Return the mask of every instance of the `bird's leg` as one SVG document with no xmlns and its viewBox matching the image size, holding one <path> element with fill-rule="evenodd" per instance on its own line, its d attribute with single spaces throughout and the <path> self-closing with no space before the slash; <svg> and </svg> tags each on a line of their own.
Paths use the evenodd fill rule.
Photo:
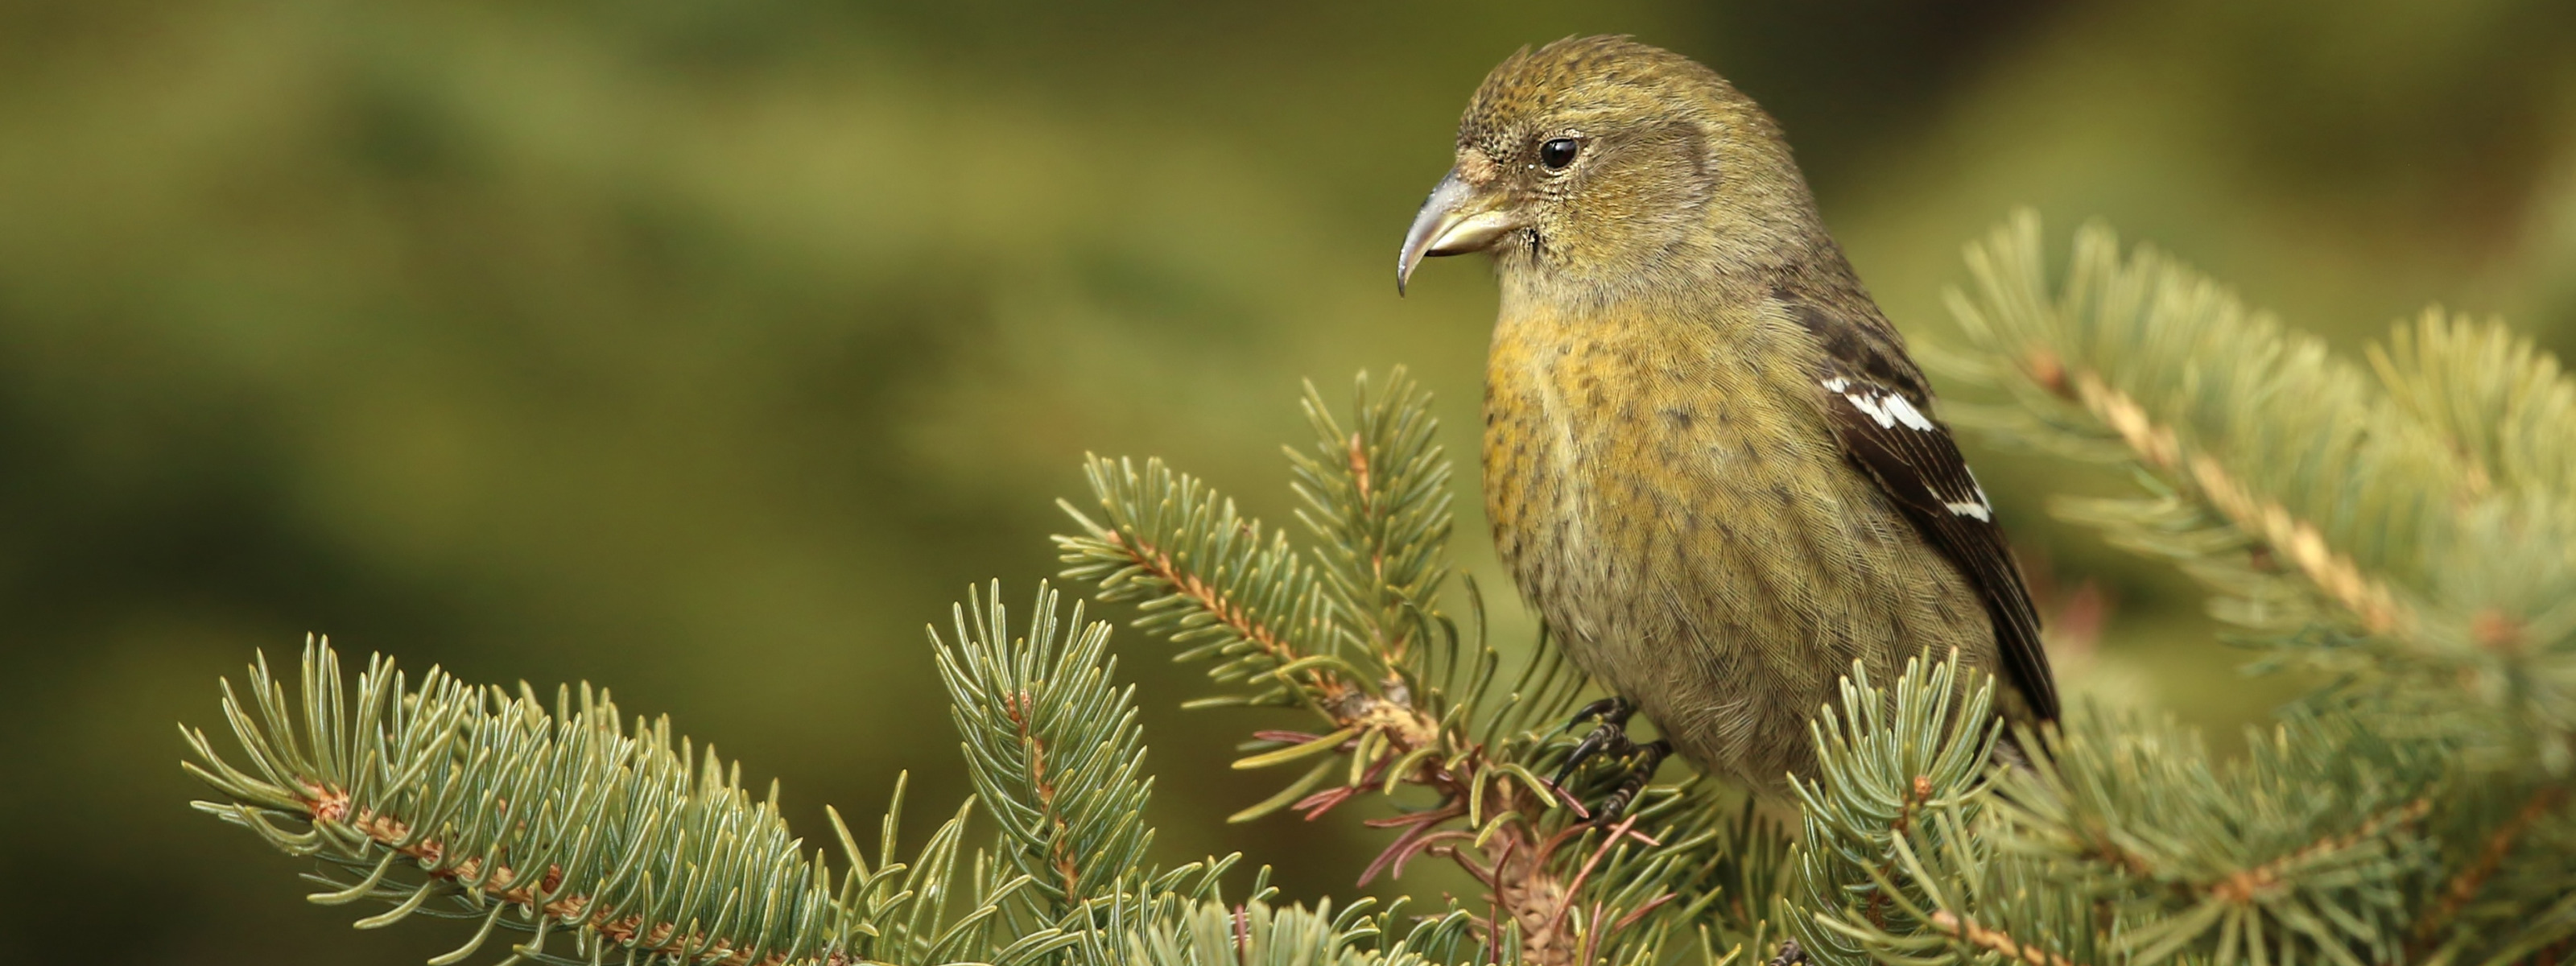
<svg viewBox="0 0 2576 966">
<path fill-rule="evenodd" d="M 1605 826 L 1615 823 L 1651 779 L 1662 761 L 1672 752 L 1669 740 L 1659 739 L 1636 747 L 1637 757 L 1627 768 L 1627 772 L 1620 785 L 1596 808 L 1592 823 Z"/>
<path fill-rule="evenodd" d="M 1635 748 L 1626 737 L 1624 726 L 1635 710 L 1634 703 L 1625 698 L 1614 696 L 1598 700 L 1579 709 L 1568 723 L 1568 727 L 1589 720 L 1597 720 L 1598 724 L 1572 749 L 1553 782 L 1561 787 L 1582 763 L 1597 753 L 1607 751 L 1616 756 L 1624 756 Z"/>
<path fill-rule="evenodd" d="M 1607 754 L 1616 758 L 1632 758 L 1618 787 L 1592 812 L 1591 823 L 1605 825 L 1615 821 L 1643 789 L 1661 762 L 1673 750 L 1668 740 L 1660 740 L 1641 745 L 1631 742 L 1623 726 L 1636 710 L 1634 703 L 1622 697 L 1610 697 L 1595 702 L 1579 710 L 1569 724 L 1595 719 L 1599 722 L 1570 752 L 1554 781 L 1561 787 L 1583 762 L 1598 754 Z"/>
</svg>

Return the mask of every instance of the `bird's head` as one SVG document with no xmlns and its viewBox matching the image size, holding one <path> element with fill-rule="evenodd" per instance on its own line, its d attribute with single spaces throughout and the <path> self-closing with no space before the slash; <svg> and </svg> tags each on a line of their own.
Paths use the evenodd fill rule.
<svg viewBox="0 0 2576 966">
<path fill-rule="evenodd" d="M 1455 164 L 1426 200 L 1405 239 L 1399 261 L 1399 292 L 1423 257 L 1492 251 L 1507 284 L 1544 296 L 1600 300 L 1671 284 L 1686 284 L 1775 264 L 1821 237 L 1812 201 L 1773 119 L 1716 73 L 1683 56 L 1621 37 L 1570 38 L 1514 54 L 1489 73 L 1459 123 Z"/>
</svg>

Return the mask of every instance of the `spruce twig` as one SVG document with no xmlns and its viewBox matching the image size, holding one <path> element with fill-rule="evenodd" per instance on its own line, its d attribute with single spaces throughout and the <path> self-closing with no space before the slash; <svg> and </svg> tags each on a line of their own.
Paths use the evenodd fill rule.
<svg viewBox="0 0 2576 966">
<path fill-rule="evenodd" d="M 756 803 L 740 785 L 739 768 L 674 736 L 667 721 L 626 727 L 605 691 L 559 689 L 551 714 L 523 684 L 517 694 L 467 685 L 434 668 L 412 689 L 390 660 L 374 657 L 351 690 L 327 641 L 313 640 L 304 649 L 299 700 L 291 700 L 262 657 L 239 692 L 225 681 L 223 708 L 248 767 L 232 765 L 200 730 L 182 729 L 195 758 L 185 766 L 229 800 L 197 803 L 197 809 L 252 831 L 282 850 L 362 875 L 353 881 L 321 875 L 330 890 L 310 897 L 325 905 L 378 899 L 392 908 L 358 923 L 379 928 L 418 913 L 478 919 L 482 924 L 467 944 L 435 961 L 449 964 L 472 956 L 502 925 L 531 934 L 511 954 L 538 962 L 587 963 L 612 954 L 638 962 L 769 966 L 852 963 L 863 959 L 1032 961 L 1072 941 L 1052 928 L 999 939 L 990 928 L 990 913 L 1029 882 L 985 876 L 968 883 L 963 916 L 949 906 L 963 812 L 942 825 L 912 864 L 892 864 L 893 812 L 874 870 L 844 832 L 849 870 L 836 875 L 820 854 L 804 857 L 777 812 L 777 789 Z M 569 956 L 546 951 L 550 937 L 570 944 Z"/>
<path fill-rule="evenodd" d="M 997 581 L 987 593 L 971 595 L 952 615 L 953 637 L 943 639 L 934 628 L 930 636 L 977 794 L 1002 825 L 1006 851 L 1046 899 L 1049 920 L 1153 877 L 1144 862 L 1154 834 L 1141 817 L 1153 793 L 1131 690 L 1113 684 L 1116 662 L 1106 654 L 1110 628 L 1104 623 L 1083 624 L 1080 604 L 1061 623 L 1056 592 L 1041 585 L 1024 634 L 1013 635 Z"/>
<path fill-rule="evenodd" d="M 2415 924 L 2411 932 L 2418 953 L 2456 919 L 2463 907 L 2475 898 L 2524 834 L 2568 799 L 2566 787 L 2557 785 L 2544 785 L 2533 792 L 2529 799 L 2485 839 L 2473 860 L 2450 877 L 2439 892 L 2439 898 Z"/>
<path fill-rule="evenodd" d="M 2008 960 L 2035 966 L 2080 966 L 2066 958 L 2046 951 L 2016 938 L 2005 932 L 1984 927 L 1972 919 L 1946 911 L 1934 911 L 1930 920 L 1934 927 L 1978 947 L 2000 954 Z"/>
<path fill-rule="evenodd" d="M 2344 682 L 2297 707 L 2241 768 L 2211 768 L 2198 744 L 2154 736 L 2170 727 L 2074 719 L 2027 776 L 2008 777 L 1992 837 L 2033 864 L 2020 875 L 2094 897 L 2091 923 L 2065 918 L 2050 933 L 2108 943 L 2139 964 L 2179 955 L 2389 960 L 2447 931 L 2440 958 L 2547 943 L 2576 925 L 2539 923 L 2509 944 L 2451 927 L 2457 886 L 2485 881 L 2483 851 L 2439 849 L 2439 840 L 2515 841 L 2514 819 L 2474 805 L 2499 784 L 2528 788 L 2528 774 L 2563 775 L 2576 752 L 2576 562 L 2566 535 L 2576 532 L 2576 473 L 2569 473 L 2576 384 L 2525 339 L 2430 312 L 2356 367 L 2237 303 L 2232 294 L 2151 252 L 2124 253 L 2105 229 L 2081 231 L 2070 272 L 2050 291 L 2034 219 L 2024 215 L 1970 251 L 1977 296 L 1953 293 L 1953 310 L 1981 354 L 1951 368 L 2012 393 L 2016 409 L 1954 409 L 2009 440 L 2134 469 L 2146 497 L 2059 502 L 2061 515 L 2103 528 L 2117 544 L 2175 561 L 2218 593 L 2213 607 L 2276 657 L 2319 666 Z"/>
</svg>

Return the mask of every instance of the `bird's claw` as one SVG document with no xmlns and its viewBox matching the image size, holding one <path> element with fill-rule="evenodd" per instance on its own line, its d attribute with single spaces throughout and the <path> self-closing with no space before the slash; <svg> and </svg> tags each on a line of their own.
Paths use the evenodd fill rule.
<svg viewBox="0 0 2576 966">
<path fill-rule="evenodd" d="M 1578 723 L 1598 719 L 1622 724 L 1635 712 L 1634 703 L 1623 697 L 1613 696 L 1599 699 L 1576 710 L 1569 720 L 1568 726 Z"/>
<path fill-rule="evenodd" d="M 1624 698 L 1614 696 L 1595 701 L 1577 710 L 1568 723 L 1568 727 L 1589 720 L 1596 720 L 1600 723 L 1579 742 L 1569 754 L 1553 781 L 1560 787 L 1585 760 L 1606 749 L 1615 749 L 1614 754 L 1624 754 L 1632 748 L 1625 735 L 1624 724 L 1634 712 L 1634 704 Z"/>
<path fill-rule="evenodd" d="M 1618 726 L 1605 723 L 1598 726 L 1581 740 L 1570 752 L 1552 782 L 1560 786 L 1587 760 L 1611 745 L 1627 743 L 1623 730 Z"/>
<path fill-rule="evenodd" d="M 1553 782 L 1561 788 L 1584 762 L 1603 753 L 1619 758 L 1633 758 L 1616 789 L 1590 813 L 1589 824 L 1605 826 L 1614 823 L 1644 788 L 1663 759 L 1671 753 L 1671 743 L 1661 739 L 1641 745 L 1631 742 L 1623 726 L 1636 710 L 1633 702 L 1614 696 L 1597 701 L 1579 710 L 1568 725 L 1594 719 L 1599 722 L 1569 753 Z"/>
<path fill-rule="evenodd" d="M 1605 827 L 1616 822 L 1644 789 L 1661 763 L 1672 751 L 1669 740 L 1658 740 L 1634 747 L 1637 758 L 1628 768 L 1619 786 L 1595 809 L 1592 824 Z"/>
</svg>

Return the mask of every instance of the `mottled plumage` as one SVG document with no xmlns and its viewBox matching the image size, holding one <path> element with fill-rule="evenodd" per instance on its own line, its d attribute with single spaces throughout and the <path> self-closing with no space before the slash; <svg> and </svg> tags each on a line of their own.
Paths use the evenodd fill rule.
<svg viewBox="0 0 2576 966">
<path fill-rule="evenodd" d="M 1684 756 L 1770 795 L 1814 768 L 1805 724 L 1857 658 L 1882 682 L 1926 647 L 2001 675 L 2007 716 L 2053 719 L 2057 705 L 2031 604 L 1986 499 L 1933 410 L 1929 386 L 1831 238 L 1773 120 L 1716 74 L 1684 57 L 1621 38 L 1580 38 L 1513 55 L 1487 77 L 1460 123 L 1457 165 L 1426 205 L 1401 257 L 1400 278 L 1420 256 L 1491 250 L 1503 292 L 1489 360 L 1485 450 L 1487 509 L 1504 562 L 1575 660 L 1611 691 L 1634 701 Z"/>
</svg>

